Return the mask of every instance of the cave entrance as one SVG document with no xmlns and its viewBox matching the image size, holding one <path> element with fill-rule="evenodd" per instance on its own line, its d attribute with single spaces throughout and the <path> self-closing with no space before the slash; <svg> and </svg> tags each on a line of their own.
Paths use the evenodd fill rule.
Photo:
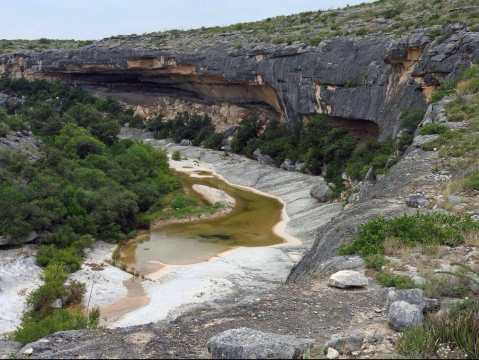
<svg viewBox="0 0 479 360">
<path fill-rule="evenodd" d="M 366 120 L 354 119 L 348 119 L 337 117 L 327 116 L 327 123 L 332 126 L 337 127 L 341 127 L 345 129 L 351 133 L 358 144 L 358 147 L 362 145 L 367 141 L 371 139 L 378 139 L 380 133 L 379 126 L 375 123 L 371 121 Z"/>
</svg>

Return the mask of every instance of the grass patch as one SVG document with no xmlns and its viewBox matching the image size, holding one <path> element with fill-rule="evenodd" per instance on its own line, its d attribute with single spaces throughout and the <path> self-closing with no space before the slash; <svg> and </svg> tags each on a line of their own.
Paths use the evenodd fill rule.
<svg viewBox="0 0 479 360">
<path fill-rule="evenodd" d="M 449 314 L 441 317 L 434 317 L 429 319 L 423 324 L 405 331 L 396 346 L 396 351 L 401 355 L 410 358 L 421 358 L 425 359 L 430 358 L 462 358 L 475 359 L 479 358 L 479 303 L 477 299 L 472 300 L 468 300 L 452 309 Z"/>
<path fill-rule="evenodd" d="M 378 254 L 381 255 L 385 253 L 385 243 L 387 239 L 393 239 L 399 243 L 411 247 L 418 245 L 445 245 L 454 246 L 465 242 L 465 233 L 470 231 L 479 230 L 479 224 L 473 221 L 468 216 L 464 217 L 437 213 L 427 214 L 417 214 L 410 216 L 406 215 L 391 219 L 378 218 L 361 225 L 358 230 L 358 234 L 345 246 L 339 249 L 340 255 L 357 254 L 365 257 Z"/>
<path fill-rule="evenodd" d="M 420 129 L 419 131 L 419 135 L 427 135 L 442 134 L 449 130 L 448 129 L 446 126 L 439 124 L 428 124 Z"/>
</svg>

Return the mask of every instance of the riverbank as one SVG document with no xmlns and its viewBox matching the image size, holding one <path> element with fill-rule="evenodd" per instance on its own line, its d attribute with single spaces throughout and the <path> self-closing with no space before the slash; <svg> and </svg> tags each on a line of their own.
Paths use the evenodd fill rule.
<svg viewBox="0 0 479 360">
<path fill-rule="evenodd" d="M 153 145 L 166 147 L 170 153 L 179 149 L 187 159 L 179 162 L 171 161 L 171 166 L 179 171 L 190 172 L 210 171 L 228 183 L 278 198 L 285 205 L 282 220 L 275 228 L 275 232 L 287 240 L 278 246 L 262 248 L 242 248 L 222 254 L 206 262 L 187 266 L 171 267 L 166 271 L 162 268 L 159 273 L 149 276 L 158 280 L 143 283 L 144 288 L 150 299 L 147 305 L 126 315 L 114 323 L 111 327 L 121 327 L 144 324 L 177 316 L 198 306 L 216 308 L 221 307 L 221 303 L 251 301 L 265 291 L 272 289 L 283 283 L 295 264 L 313 243 L 316 229 L 320 226 L 328 222 L 342 211 L 342 203 L 320 203 L 310 197 L 309 190 L 319 179 L 303 174 L 286 172 L 273 167 L 261 165 L 252 160 L 237 156 L 225 158 L 223 153 L 192 147 L 183 147 L 165 142 L 159 142 L 142 135 L 143 140 Z M 124 137 L 129 137 L 123 132 Z"/>
</svg>

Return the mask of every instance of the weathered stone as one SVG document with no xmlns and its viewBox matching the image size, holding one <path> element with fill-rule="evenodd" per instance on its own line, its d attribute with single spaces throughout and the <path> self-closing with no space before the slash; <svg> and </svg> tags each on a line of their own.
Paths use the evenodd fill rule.
<svg viewBox="0 0 479 360">
<path fill-rule="evenodd" d="M 388 314 L 388 325 L 394 330 L 399 331 L 403 331 L 408 328 L 424 323 L 424 318 L 422 309 L 416 305 L 413 305 L 404 301 L 397 301 L 392 303 L 389 309 Z"/>
<path fill-rule="evenodd" d="M 368 286 L 369 282 L 367 278 L 363 275 L 358 272 L 349 270 L 344 270 L 336 273 L 331 276 L 329 280 L 328 285 L 338 288 L 360 287 Z"/>
<path fill-rule="evenodd" d="M 285 160 L 281 165 L 280 167 L 285 170 L 288 170 L 290 166 L 294 165 L 293 164 L 291 160 L 287 159 L 285 159 Z"/>
<path fill-rule="evenodd" d="M 310 191 L 310 195 L 315 199 L 321 202 L 326 202 L 330 200 L 331 198 L 332 192 L 330 188 L 328 187 L 326 183 L 322 182 L 313 186 Z"/>
<path fill-rule="evenodd" d="M 262 155 L 261 151 L 259 148 L 257 149 L 253 152 L 252 157 L 253 159 L 259 161 Z"/>
<path fill-rule="evenodd" d="M 337 256 L 326 261 L 319 267 L 318 272 L 325 275 L 331 275 L 340 271 L 346 270 L 350 270 L 359 271 L 365 269 L 365 263 L 363 259 L 359 256 Z"/>
<path fill-rule="evenodd" d="M 336 334 L 332 336 L 328 342 L 324 345 L 323 350 L 325 354 L 330 347 L 336 350 L 341 354 L 351 354 L 352 352 L 360 350 L 364 341 L 364 337 L 361 333 L 353 332 L 347 335 L 345 334 Z"/>
<path fill-rule="evenodd" d="M 421 146 L 425 144 L 433 141 L 437 139 L 440 136 L 435 134 L 436 135 L 420 135 L 415 137 L 413 141 L 412 146 L 420 148 Z"/>
<path fill-rule="evenodd" d="M 203 46 L 192 45 L 186 52 L 172 47 L 157 48 L 146 46 L 141 49 L 142 39 L 135 39 L 134 46 L 120 46 L 118 42 L 74 49 L 39 52 L 22 52 L 0 55 L 0 76 L 7 74 L 14 76 L 21 73 L 28 78 L 52 78 L 48 75 L 55 72 L 55 78 L 73 83 L 86 81 L 93 86 L 115 87 L 120 90 L 141 89 L 144 84 L 164 92 L 167 88 L 171 96 L 180 99 L 185 96 L 210 104 L 227 101 L 242 106 L 272 108 L 290 124 L 300 123 L 304 116 L 319 111 L 334 117 L 353 120 L 362 119 L 378 124 L 382 138 L 388 134 L 396 134 L 399 129 L 399 117 L 403 108 L 425 108 L 426 102 L 422 91 L 416 91 L 421 84 L 415 78 L 437 73 L 446 78 L 456 75 L 479 57 L 477 50 L 478 40 L 475 33 L 463 32 L 461 41 L 446 39 L 443 44 L 432 44 L 427 29 L 420 29 L 399 39 L 383 34 L 377 36 L 359 37 L 335 37 L 305 51 L 298 46 L 274 45 L 252 48 L 249 52 L 242 49 L 233 50 L 228 42 L 209 45 L 206 53 Z M 414 61 L 413 73 L 407 76 L 407 81 L 397 82 L 397 78 L 389 76 L 393 68 L 404 62 Z M 343 86 L 352 79 L 359 81 L 357 86 Z M 335 84 L 331 87 L 317 88 L 318 84 Z M 118 81 L 127 75 L 129 80 L 128 84 Z M 202 86 L 212 77 L 217 78 L 207 86 Z M 455 43 L 457 48 L 453 53 L 448 51 Z M 257 91 L 249 91 L 253 86 L 260 87 Z M 391 20 L 379 18 L 378 23 Z M 254 54 L 262 55 L 260 62 Z M 368 79 L 364 85 L 359 79 Z M 144 77 L 148 72 L 148 82 Z"/>
<path fill-rule="evenodd" d="M 388 293 L 386 305 L 386 310 L 389 311 L 390 306 L 397 301 L 403 301 L 408 303 L 420 307 L 421 311 L 435 308 L 438 304 L 438 300 L 428 298 L 424 295 L 424 291 L 420 289 L 412 289 L 408 290 L 403 290 L 391 291 Z"/>
<path fill-rule="evenodd" d="M 417 194 L 411 194 L 406 197 L 406 204 L 410 207 L 415 208 L 419 208 L 426 207 L 429 203 L 429 201 L 423 196 L 425 195 Z"/>
<path fill-rule="evenodd" d="M 328 348 L 326 358 L 329 359 L 338 359 L 340 354 L 339 353 L 338 351 L 332 348 Z"/>
<path fill-rule="evenodd" d="M 183 139 L 180 144 L 182 146 L 191 146 L 191 141 L 186 139 Z"/>
<path fill-rule="evenodd" d="M 212 338 L 208 342 L 208 349 L 213 358 L 218 359 L 267 359 L 271 358 L 294 359 L 301 358 L 313 345 L 315 341 L 308 339 L 300 339 L 290 336 L 279 335 L 268 333 L 264 333 L 248 328 L 241 328 L 226 331 Z"/>
<path fill-rule="evenodd" d="M 57 299 L 51 303 L 50 306 L 52 308 L 57 309 L 61 309 L 63 305 L 62 301 L 61 299 Z"/>
<path fill-rule="evenodd" d="M 14 354 L 19 350 L 21 346 L 19 343 L 11 341 L 1 340 L 0 341 L 0 359 L 12 359 L 12 354 Z"/>
<path fill-rule="evenodd" d="M 259 162 L 263 165 L 274 165 L 274 161 L 270 156 L 266 155 L 262 155 L 259 159 Z"/>
</svg>

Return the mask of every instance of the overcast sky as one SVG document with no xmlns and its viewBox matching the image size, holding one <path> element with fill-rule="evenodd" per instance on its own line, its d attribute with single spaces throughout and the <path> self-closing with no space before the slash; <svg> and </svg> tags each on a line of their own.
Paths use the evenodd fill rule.
<svg viewBox="0 0 479 360">
<path fill-rule="evenodd" d="M 311 10 L 326 9 L 361 3 L 366 0 L 173 0 L 16 0 L 14 1 L 4 1 L 0 9 L 0 39 L 38 39 L 42 37 L 60 39 L 98 39 L 114 35 L 151 32 L 172 29 L 187 29 L 220 25 L 226 25 L 242 22 L 259 20 L 278 15 L 286 15 Z"/>
</svg>

